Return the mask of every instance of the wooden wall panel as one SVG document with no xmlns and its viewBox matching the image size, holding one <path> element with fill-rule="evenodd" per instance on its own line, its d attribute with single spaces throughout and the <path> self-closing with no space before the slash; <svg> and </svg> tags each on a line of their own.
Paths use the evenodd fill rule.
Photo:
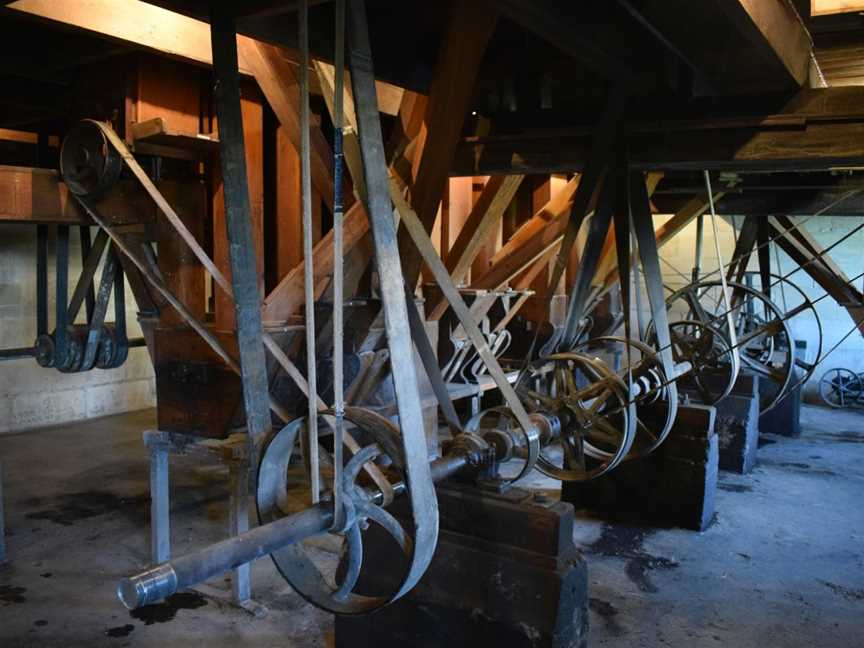
<svg viewBox="0 0 864 648">
<path fill-rule="evenodd" d="M 203 122 L 202 117 L 208 107 L 202 104 L 202 93 L 203 71 L 195 66 L 153 55 L 141 54 L 137 62 L 137 76 L 135 109 L 131 121 L 142 122 L 156 118 L 162 118 L 170 129 L 186 133 L 199 133 Z"/>
</svg>

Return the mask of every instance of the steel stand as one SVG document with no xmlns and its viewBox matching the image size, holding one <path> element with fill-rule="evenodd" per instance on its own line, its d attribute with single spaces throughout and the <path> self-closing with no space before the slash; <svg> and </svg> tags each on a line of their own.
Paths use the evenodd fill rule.
<svg viewBox="0 0 864 648">
<path fill-rule="evenodd" d="M 0 464 L 0 567 L 5 563 L 7 559 L 5 539 L 5 519 L 4 500 L 3 477 L 3 466 L 1 461 Z"/>
<path fill-rule="evenodd" d="M 151 523 L 151 559 L 154 566 L 171 559 L 170 529 L 170 517 L 169 458 L 172 454 L 192 457 L 204 463 L 227 465 L 229 472 L 229 533 L 232 538 L 249 530 L 249 487 L 248 442 L 245 434 L 235 434 L 223 440 L 207 439 L 190 435 L 153 430 L 144 432 L 143 438 L 150 455 Z M 251 598 L 251 563 L 246 563 L 233 570 L 231 576 L 231 603 L 258 617 L 265 615 L 268 609 Z M 216 598 L 224 598 L 224 593 L 206 585 L 199 585 L 196 589 Z"/>
</svg>

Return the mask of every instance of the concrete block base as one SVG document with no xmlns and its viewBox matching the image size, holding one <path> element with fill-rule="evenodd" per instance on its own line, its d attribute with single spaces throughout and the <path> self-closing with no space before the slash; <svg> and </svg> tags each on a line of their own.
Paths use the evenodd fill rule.
<svg viewBox="0 0 864 648">
<path fill-rule="evenodd" d="M 719 444 L 719 469 L 742 474 L 749 473 L 756 464 L 759 432 L 759 405 L 757 397 L 731 394 L 717 404 L 717 422 L 716 427 Z"/>
<path fill-rule="evenodd" d="M 509 648 L 582 648 L 587 645 L 588 601 L 586 563 L 572 541 L 574 515 L 572 506 L 558 502 L 536 502 L 528 491 L 513 489 L 504 494 L 477 493 L 476 489 L 441 487 L 438 491 L 441 529 L 436 554 L 421 582 L 405 597 L 370 616 L 336 618 L 335 639 L 336 648 L 420 648 L 498 646 Z M 356 591 L 381 591 L 382 579 L 394 572 L 392 544 L 372 542 L 364 560 L 364 573 Z"/>
<path fill-rule="evenodd" d="M 702 405 L 682 405 L 670 435 L 659 449 L 647 457 L 625 462 L 609 473 L 589 482 L 581 483 L 571 482 L 562 484 L 562 500 L 573 504 L 576 509 L 587 509 L 603 519 L 654 526 L 677 527 L 701 531 L 707 528 L 713 517 L 718 475 L 719 453 L 718 437 L 714 432 L 715 408 Z"/>
<path fill-rule="evenodd" d="M 800 386 L 793 390 L 779 402 L 776 406 L 759 417 L 759 427 L 761 432 L 796 438 L 801 435 L 800 417 L 802 390 Z M 796 371 L 791 384 L 795 384 L 801 380 L 801 373 Z"/>
</svg>

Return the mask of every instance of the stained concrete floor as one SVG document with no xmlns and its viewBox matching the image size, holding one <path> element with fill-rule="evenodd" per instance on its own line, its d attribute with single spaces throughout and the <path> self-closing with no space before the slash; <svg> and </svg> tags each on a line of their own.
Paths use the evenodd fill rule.
<svg viewBox="0 0 864 648">
<path fill-rule="evenodd" d="M 757 469 L 747 477 L 722 473 L 715 521 L 705 533 L 633 528 L 586 519 L 577 523 L 577 541 L 583 548 L 590 567 L 590 645 L 731 647 L 864 646 L 864 414 L 804 407 L 801 439 L 764 437 Z M 129 615 L 113 596 L 118 578 L 147 563 L 148 469 L 140 432 L 153 425 L 153 412 L 149 411 L 0 437 L 0 455 L 6 467 L 7 540 L 10 564 L 0 570 L 0 646 L 172 646 L 199 643 L 210 648 L 239 645 L 294 647 L 332 646 L 332 618 L 308 606 L 277 576 L 268 559 L 257 561 L 253 569 L 256 596 L 271 612 L 259 620 L 222 602 L 219 596 L 184 593 L 141 614 Z M 180 459 L 173 464 L 173 539 L 177 553 L 222 538 L 227 525 L 227 491 L 225 473 Z M 228 583 L 222 578 L 212 586 L 227 593 Z"/>
</svg>

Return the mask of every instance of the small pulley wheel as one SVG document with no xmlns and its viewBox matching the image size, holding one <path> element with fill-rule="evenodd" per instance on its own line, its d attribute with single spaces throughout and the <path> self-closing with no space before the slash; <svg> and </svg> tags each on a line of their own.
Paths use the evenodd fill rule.
<svg viewBox="0 0 864 648">
<path fill-rule="evenodd" d="M 60 169 L 63 179 L 73 194 L 84 197 L 97 198 L 116 183 L 120 176 L 123 164 L 121 156 L 108 140 L 105 134 L 96 122 L 91 120 L 83 120 L 75 125 L 67 134 L 63 141 L 60 156 Z"/>
<path fill-rule="evenodd" d="M 506 482 L 517 482 L 527 475 L 535 466 L 540 453 L 540 446 L 543 436 L 551 437 L 551 430 L 556 423 L 538 414 L 529 414 L 529 419 L 533 425 L 532 429 L 524 430 L 512 409 L 506 406 L 498 406 L 481 411 L 469 420 L 464 427 L 465 432 L 481 436 L 496 451 L 496 459 L 503 465 L 515 458 L 522 462 L 521 466 L 515 474 L 505 477 Z"/>
</svg>

